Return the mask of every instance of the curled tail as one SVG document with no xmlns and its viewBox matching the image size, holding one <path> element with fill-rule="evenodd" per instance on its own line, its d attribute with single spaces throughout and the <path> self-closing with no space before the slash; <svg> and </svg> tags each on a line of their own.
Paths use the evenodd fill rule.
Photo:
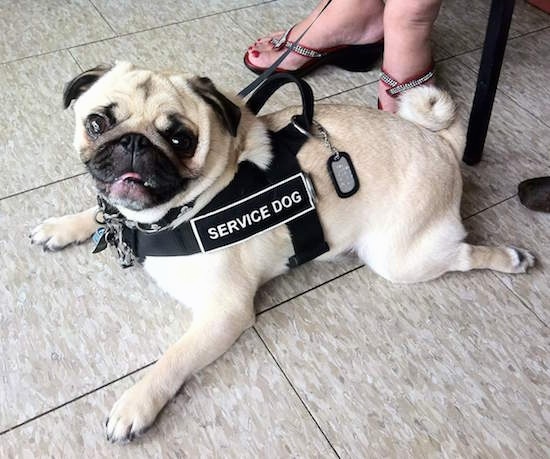
<svg viewBox="0 0 550 459">
<path fill-rule="evenodd" d="M 447 140 L 455 152 L 457 158 L 461 160 L 465 144 L 465 129 L 458 117 L 456 111 L 456 105 L 448 93 L 434 86 L 421 86 L 409 90 L 403 93 L 400 97 L 400 102 L 398 111 L 398 115 L 431 131 L 436 132 L 446 140 Z"/>
</svg>

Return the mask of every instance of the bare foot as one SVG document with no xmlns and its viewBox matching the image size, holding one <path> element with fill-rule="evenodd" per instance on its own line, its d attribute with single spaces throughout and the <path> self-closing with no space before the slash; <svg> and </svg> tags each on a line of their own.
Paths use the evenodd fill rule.
<svg viewBox="0 0 550 459">
<path fill-rule="evenodd" d="M 380 81 L 378 83 L 378 94 L 379 108 L 384 111 L 391 113 L 396 113 L 398 108 L 398 101 L 396 97 L 393 97 L 387 94 L 388 87 Z"/>
<path fill-rule="evenodd" d="M 300 42 L 303 46 L 314 49 L 324 49 L 343 45 L 376 43 L 383 38 L 383 14 L 384 4 L 380 2 L 368 2 L 366 6 L 362 0 L 352 0 L 352 3 L 357 3 L 356 8 L 344 2 L 334 2 L 322 13 Z M 255 67 L 262 68 L 268 68 L 285 50 L 285 46 L 276 50 L 271 42 L 271 38 L 280 38 L 285 31 L 279 31 L 257 40 L 247 51 L 246 57 L 248 62 Z M 295 70 L 301 67 L 311 59 L 296 53 L 290 53 L 279 68 L 286 70 Z M 315 18 L 318 14 L 319 6 L 308 17 L 294 26 L 287 39 L 291 41 L 296 40 Z"/>
</svg>

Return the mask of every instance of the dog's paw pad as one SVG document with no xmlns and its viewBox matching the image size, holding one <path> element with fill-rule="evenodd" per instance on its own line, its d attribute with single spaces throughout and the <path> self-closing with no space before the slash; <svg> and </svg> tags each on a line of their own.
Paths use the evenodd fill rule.
<svg viewBox="0 0 550 459">
<path fill-rule="evenodd" d="M 113 443 L 118 442 L 130 442 L 141 435 L 152 425 L 162 406 L 159 407 L 146 392 L 140 389 L 139 384 L 127 390 L 115 404 L 109 415 L 105 423 L 105 430 L 107 440 Z"/>
<path fill-rule="evenodd" d="M 524 273 L 528 271 L 528 269 L 534 266 L 536 261 L 535 256 L 528 251 L 527 250 L 515 247 L 511 247 L 509 248 L 512 259 L 513 267 L 513 272 L 518 273 Z"/>
</svg>

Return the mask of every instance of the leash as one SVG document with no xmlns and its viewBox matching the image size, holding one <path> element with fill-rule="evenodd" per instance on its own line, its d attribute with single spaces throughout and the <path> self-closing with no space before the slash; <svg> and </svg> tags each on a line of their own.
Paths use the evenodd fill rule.
<svg viewBox="0 0 550 459">
<path fill-rule="evenodd" d="M 274 63 L 261 74 L 251 83 L 241 90 L 237 95 L 242 98 L 244 98 L 261 85 L 272 75 L 283 61 L 296 47 L 308 31 L 330 4 L 333 0 L 328 0 L 324 7 L 320 11 L 314 19 L 298 38 L 293 42 L 292 46 L 285 51 Z"/>
</svg>

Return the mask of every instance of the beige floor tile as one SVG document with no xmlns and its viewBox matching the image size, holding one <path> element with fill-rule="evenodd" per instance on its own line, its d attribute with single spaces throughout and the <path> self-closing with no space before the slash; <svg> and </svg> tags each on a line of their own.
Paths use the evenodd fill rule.
<svg viewBox="0 0 550 459">
<path fill-rule="evenodd" d="M 0 178 L 0 198 L 79 173 L 85 170 L 72 147 L 73 130 L 72 132 L 73 116 L 70 110 L 62 111 L 62 96 L 64 84 L 74 77 L 80 70 L 68 52 L 63 51 L 10 63 L 0 65 L 0 97 L 2 101 L 0 108 L 0 169 L 4 172 Z"/>
<path fill-rule="evenodd" d="M 101 17 L 90 2 L 86 0 L 49 0 L 45 2 L 39 2 L 31 0 L 4 0 L 0 6 L 0 63 L 15 59 L 56 50 L 112 36 L 115 34 Z"/>
<path fill-rule="evenodd" d="M 509 36 L 511 38 L 541 29 L 550 26 L 550 16 L 539 9 L 533 6 L 526 1 L 516 1 L 515 4 L 514 13 Z"/>
<path fill-rule="evenodd" d="M 179 0 L 170 0 L 156 3 L 153 9 L 151 2 L 147 0 L 94 0 L 94 3 L 105 18 L 118 33 L 128 33 L 206 16 L 247 6 L 262 3 L 262 0 L 211 0 L 207 1 Z M 210 37 L 217 32 L 211 30 L 207 30 Z"/>
<path fill-rule="evenodd" d="M 328 444 L 255 333 L 251 329 L 218 361 L 190 379 L 177 396 L 162 413 L 157 422 L 143 437 L 125 445 L 113 445 L 105 441 L 102 422 L 115 400 L 142 372 L 113 384 L 0 437 L 0 456 L 4 458 L 66 457 L 105 458 L 197 458 L 320 457 L 336 457 Z"/>
<path fill-rule="evenodd" d="M 433 41 L 448 51 L 451 56 L 481 47 L 485 37 L 490 6 L 490 0 L 455 0 L 451 1 L 444 1 L 434 27 Z M 510 30 L 510 37 L 516 36 L 545 27 L 550 25 L 548 16 L 523 1 L 517 1 Z"/>
<path fill-rule="evenodd" d="M 89 207 L 96 202 L 89 181 L 81 177 L 0 201 L 0 220 L 3 231 L 0 237 L 0 302 L 1 306 L 0 351 L 0 431 L 140 367 L 156 359 L 164 349 L 181 335 L 189 319 L 188 313 L 153 284 L 141 268 L 121 269 L 110 250 L 94 256 L 88 243 L 56 253 L 45 253 L 37 247 L 31 246 L 28 236 L 31 229 L 47 217 L 61 215 Z"/>
<path fill-rule="evenodd" d="M 549 331 L 529 310 L 490 273 L 454 274 L 433 282 L 408 286 L 391 284 L 363 268 L 291 301 L 260 316 L 257 328 L 282 368 L 341 457 L 547 457 L 550 452 L 550 374 L 548 366 Z"/>
<path fill-rule="evenodd" d="M 520 203 L 518 197 L 509 200 L 466 221 L 466 226 L 470 231 L 472 241 L 481 241 L 495 243 L 505 243 L 528 249 L 537 256 L 537 265 L 528 275 L 514 276 L 498 273 L 494 274 L 507 286 L 523 299 L 546 324 L 550 326 L 550 214 L 534 212 L 523 207 Z M 523 178 L 531 178 L 527 176 Z"/>
<path fill-rule="evenodd" d="M 179 69 L 183 71 L 210 77 L 220 88 L 236 93 L 253 80 L 252 76 L 242 63 L 242 43 L 248 39 L 235 25 L 228 16 L 223 14 L 149 31 L 143 32 L 72 49 L 71 52 L 83 68 L 91 68 L 102 62 L 111 63 L 117 60 L 126 60 L 149 68 L 160 69 Z M 208 35 L 204 34 L 205 29 L 209 31 Z"/>
<path fill-rule="evenodd" d="M 513 40 L 508 43 L 499 80 L 499 89 L 510 97 L 521 106 L 537 117 L 543 122 L 550 126 L 550 107 L 548 102 L 550 98 L 550 89 L 545 80 L 545 75 L 550 75 L 550 29 Z M 473 69 L 478 69 L 481 53 L 476 51 L 460 57 L 460 60 Z M 550 27 L 550 16 L 548 16 L 548 24 Z"/>
</svg>

